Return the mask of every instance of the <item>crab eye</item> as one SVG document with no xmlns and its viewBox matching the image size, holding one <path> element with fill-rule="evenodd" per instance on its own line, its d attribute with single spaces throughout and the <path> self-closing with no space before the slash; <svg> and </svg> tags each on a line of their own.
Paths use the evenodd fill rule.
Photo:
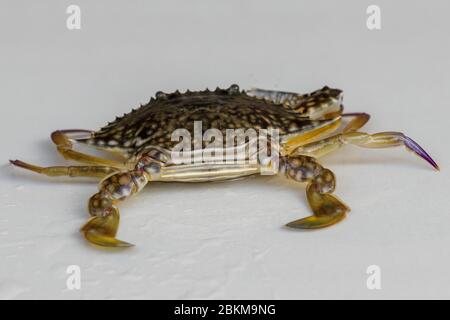
<svg viewBox="0 0 450 320">
<path fill-rule="evenodd" d="M 236 84 L 232 84 L 228 89 L 228 93 L 231 94 L 238 94 L 240 90 L 239 86 Z"/>
</svg>

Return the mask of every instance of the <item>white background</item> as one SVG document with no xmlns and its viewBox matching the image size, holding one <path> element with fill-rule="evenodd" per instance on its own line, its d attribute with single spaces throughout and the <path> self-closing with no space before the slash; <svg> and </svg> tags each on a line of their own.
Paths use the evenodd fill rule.
<svg viewBox="0 0 450 320">
<path fill-rule="evenodd" d="M 0 130 L 1 136 L 0 203 L 0 298 L 234 298 L 450 298 L 450 206 L 449 187 L 450 49 L 448 37 L 450 7 L 447 1 L 100 1 L 0 1 Z M 337 195 L 353 208 L 346 220 L 331 228 L 308 233 L 284 228 L 285 223 L 309 214 L 303 186 L 275 177 L 260 177 L 237 182 L 192 185 L 156 183 L 121 206 L 122 220 L 118 238 L 137 244 L 133 249 L 117 253 L 99 251 L 87 245 L 77 230 L 87 220 L 86 201 L 96 190 L 95 180 L 48 179 L 10 166 L 6 160 L 15 158 L 43 165 L 66 163 L 56 152 L 48 137 L 52 130 L 68 128 L 96 129 L 140 103 L 145 103 L 158 90 L 168 91 L 225 87 L 237 82 L 242 88 L 257 87 L 308 92 L 326 85 L 344 89 L 347 112 L 365 111 L 373 116 L 365 131 L 402 131 L 418 141 L 441 165 L 440 173 L 402 149 L 371 150 L 348 146 L 321 161 L 337 174 Z M 369 31 L 366 27 L 366 7 L 377 3 L 382 9 L 382 31 Z M 66 30 L 67 5 L 78 4 L 82 9 L 81 31 Z M 82 290 L 66 289 L 66 268 L 73 264 L 81 266 Z M 368 290 L 366 268 L 373 264 L 381 266 L 382 290 Z"/>
</svg>

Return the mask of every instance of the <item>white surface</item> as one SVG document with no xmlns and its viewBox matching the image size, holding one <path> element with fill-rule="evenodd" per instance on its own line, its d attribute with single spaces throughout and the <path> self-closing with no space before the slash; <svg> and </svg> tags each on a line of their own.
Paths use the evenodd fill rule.
<svg viewBox="0 0 450 320">
<path fill-rule="evenodd" d="M 82 9 L 82 30 L 67 31 L 65 9 L 73 1 L 0 1 L 0 110 L 2 145 L 0 157 L 5 165 L 0 169 L 0 298 L 450 298 L 449 140 L 450 62 L 448 1 L 374 1 L 382 8 L 382 31 L 366 30 L 366 8 L 372 1 L 222 1 L 132 1 L 128 6 L 118 1 L 75 1 Z M 402 149 L 371 150 L 347 147 L 321 161 L 335 172 L 338 182 L 336 194 L 353 208 L 347 219 L 334 227 L 314 232 L 298 232 L 281 227 L 287 222 L 309 214 L 303 187 L 279 178 L 263 177 L 237 182 L 192 185 L 156 184 L 121 206 L 122 220 L 118 238 L 137 244 L 135 248 L 119 253 L 97 251 L 86 244 L 77 230 L 87 218 L 86 201 L 96 190 L 96 183 L 85 180 L 51 179 L 14 169 L 6 162 L 10 158 L 48 165 L 65 163 L 52 147 L 47 135 L 56 128 L 95 128 L 149 99 L 157 90 L 170 91 L 230 85 L 237 82 L 243 88 L 254 86 L 307 92 L 327 85 L 344 89 L 346 111 L 368 111 L 373 117 L 365 129 L 370 132 L 393 130 L 402 131 L 417 140 L 441 166 L 440 174 Z M 382 272 L 382 290 L 369 291 L 366 287 L 366 266 L 378 264 Z M 82 290 L 66 290 L 67 265 L 81 266 Z"/>
</svg>

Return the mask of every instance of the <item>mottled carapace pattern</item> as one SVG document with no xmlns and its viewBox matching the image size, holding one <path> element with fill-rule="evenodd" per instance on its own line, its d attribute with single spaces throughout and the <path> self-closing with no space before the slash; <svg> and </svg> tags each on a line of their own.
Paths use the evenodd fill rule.
<svg viewBox="0 0 450 320">
<path fill-rule="evenodd" d="M 304 132 L 329 122 L 329 120 L 313 120 L 308 117 L 308 112 L 322 104 L 327 105 L 336 100 L 342 91 L 325 87 L 310 94 L 300 95 L 285 93 L 272 99 L 259 99 L 257 92 L 252 96 L 243 91 L 235 84 L 229 88 L 194 92 L 188 91 L 184 93 L 176 92 L 168 94 L 160 92 L 146 104 L 135 110 L 116 119 L 98 131 L 94 133 L 92 137 L 78 140 L 79 142 L 86 143 L 103 148 L 114 148 L 130 154 L 137 154 L 150 146 L 155 146 L 169 150 L 180 141 L 171 141 L 172 132 L 177 129 L 187 129 L 193 137 L 194 121 L 202 121 L 203 132 L 212 128 L 220 130 L 225 137 L 225 129 L 278 129 L 281 136 Z"/>
</svg>

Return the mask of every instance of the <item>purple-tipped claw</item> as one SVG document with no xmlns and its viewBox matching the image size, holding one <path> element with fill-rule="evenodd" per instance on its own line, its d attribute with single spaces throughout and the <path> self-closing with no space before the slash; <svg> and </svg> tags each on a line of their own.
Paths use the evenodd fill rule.
<svg viewBox="0 0 450 320">
<path fill-rule="evenodd" d="M 440 170 L 438 165 L 424 149 L 412 139 L 406 136 L 404 136 L 404 143 L 406 147 L 425 160 L 437 170 L 439 171 Z"/>
</svg>

